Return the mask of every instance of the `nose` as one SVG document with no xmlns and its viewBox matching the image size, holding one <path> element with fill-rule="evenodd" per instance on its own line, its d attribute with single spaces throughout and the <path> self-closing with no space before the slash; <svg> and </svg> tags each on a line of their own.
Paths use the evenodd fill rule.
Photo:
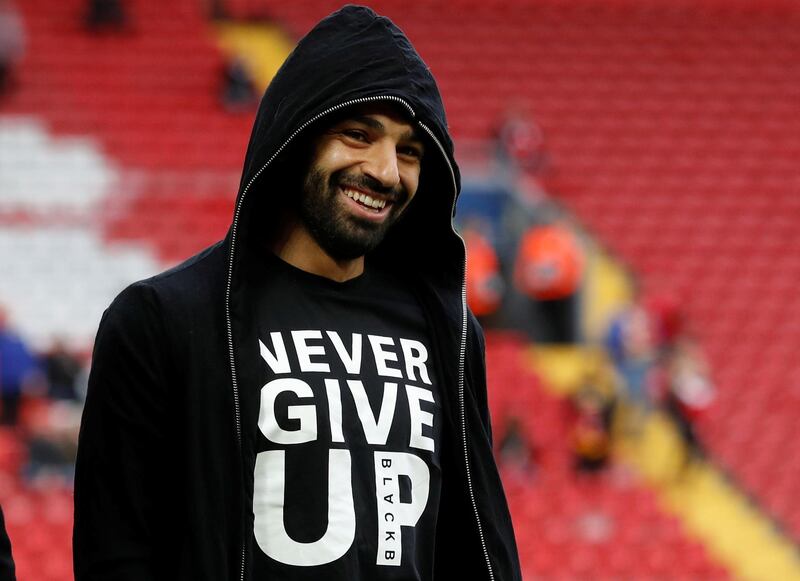
<svg viewBox="0 0 800 581">
<path fill-rule="evenodd" d="M 362 165 L 364 172 L 381 183 L 381 185 L 387 188 L 394 188 L 400 184 L 400 178 L 398 160 L 395 144 L 390 142 L 381 140 L 375 143 L 374 142 L 367 153 L 367 157 Z"/>
</svg>

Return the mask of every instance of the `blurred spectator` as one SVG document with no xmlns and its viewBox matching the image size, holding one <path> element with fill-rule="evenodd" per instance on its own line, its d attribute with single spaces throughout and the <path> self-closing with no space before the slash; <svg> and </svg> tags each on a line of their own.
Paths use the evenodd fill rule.
<svg viewBox="0 0 800 581">
<path fill-rule="evenodd" d="M 610 324 L 606 337 L 606 344 L 616 368 L 623 380 L 628 395 L 632 402 L 644 408 L 649 408 L 651 387 L 658 355 L 656 338 L 653 322 L 647 310 L 639 302 L 635 302 L 615 317 Z"/>
<path fill-rule="evenodd" d="M 557 222 L 550 224 L 533 226 L 521 237 L 514 273 L 515 284 L 520 292 L 532 300 L 535 340 L 546 343 L 572 343 L 577 341 L 579 333 L 578 308 L 578 295 L 584 271 L 584 256 L 579 242 L 568 226 Z"/>
<path fill-rule="evenodd" d="M 557 223 L 543 225 L 534 225 L 521 237 L 516 274 L 517 284 L 524 293 L 540 300 L 553 300 L 565 298 L 577 292 L 583 272 L 583 256 L 579 242 L 567 226 Z"/>
<path fill-rule="evenodd" d="M 229 19 L 229 14 L 226 5 L 226 0 L 206 0 L 204 3 L 208 13 L 211 18 L 217 20 Z"/>
<path fill-rule="evenodd" d="M 643 300 L 643 305 L 651 317 L 654 340 L 660 351 L 674 344 L 684 331 L 685 325 L 685 316 L 677 297 L 664 291 L 654 293 L 648 293 Z"/>
<path fill-rule="evenodd" d="M 0 0 L 0 97 L 9 92 L 13 87 L 14 71 L 24 52 L 25 39 L 24 30 L 20 16 L 9 0 Z"/>
<path fill-rule="evenodd" d="M 67 347 L 63 340 L 57 338 L 53 343 L 51 349 L 43 358 L 44 371 L 47 382 L 47 396 L 55 400 L 76 400 L 80 399 L 78 383 L 83 371 L 83 366 L 77 357 L 68 351 Z"/>
<path fill-rule="evenodd" d="M 89 0 L 85 20 L 87 28 L 93 31 L 121 30 L 124 29 L 128 22 L 126 12 L 122 0 Z"/>
<path fill-rule="evenodd" d="M 665 358 L 660 399 L 665 410 L 674 421 L 687 448 L 687 460 L 704 454 L 703 448 L 696 434 L 695 423 L 712 405 L 716 396 L 715 389 L 710 377 L 708 364 L 697 343 L 687 335 L 676 340 L 673 348 L 669 350 Z"/>
<path fill-rule="evenodd" d="M 496 130 L 496 143 L 498 158 L 504 166 L 511 166 L 518 169 L 527 174 L 534 174 L 539 172 L 544 168 L 546 161 L 543 132 L 534 120 L 523 103 L 512 103 L 506 110 Z"/>
<path fill-rule="evenodd" d="M 26 407 L 24 426 L 28 447 L 28 461 L 23 473 L 30 484 L 38 486 L 46 486 L 71 487 L 73 480 L 81 413 L 81 406 L 73 402 L 63 401 L 51 401 L 45 398 L 38 398 Z"/>
<path fill-rule="evenodd" d="M 20 400 L 25 389 L 35 378 L 38 370 L 35 359 L 21 338 L 11 329 L 7 312 L 0 305 L 0 394 L 2 401 L 2 412 L 0 416 L 0 424 L 7 425 L 16 425 L 18 421 Z"/>
<path fill-rule="evenodd" d="M 259 95 L 254 81 L 243 60 L 239 58 L 231 58 L 226 62 L 223 72 L 222 101 L 226 109 L 230 112 L 237 112 L 248 111 L 256 106 Z"/>
<path fill-rule="evenodd" d="M 15 568 L 13 560 L 10 541 L 6 531 L 2 509 L 0 505 L 0 581 L 15 581 Z"/>
<path fill-rule="evenodd" d="M 482 318 L 495 313 L 500 306 L 502 299 L 505 285 L 502 278 L 499 261 L 496 252 L 487 238 L 476 223 L 469 223 L 463 232 L 467 253 L 467 275 L 466 282 L 467 298 L 469 306 L 475 315 Z"/>
<path fill-rule="evenodd" d="M 576 469 L 581 472 L 598 472 L 607 466 L 611 449 L 611 426 L 613 411 L 613 401 L 592 385 L 587 384 L 575 393 L 571 402 L 573 407 L 574 417 L 572 432 L 572 442 Z"/>
<path fill-rule="evenodd" d="M 498 443 L 498 462 L 507 477 L 518 478 L 526 480 L 534 475 L 537 462 L 537 453 L 536 449 L 524 432 L 523 425 L 519 418 L 512 416 L 507 420 L 504 432 Z"/>
</svg>

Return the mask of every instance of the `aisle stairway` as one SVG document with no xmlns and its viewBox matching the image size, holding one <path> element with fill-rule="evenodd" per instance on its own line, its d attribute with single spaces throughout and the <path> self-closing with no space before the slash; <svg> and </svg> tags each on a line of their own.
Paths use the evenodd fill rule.
<svg viewBox="0 0 800 581">
<path fill-rule="evenodd" d="M 711 581 L 730 578 L 725 569 L 705 551 L 699 539 L 688 532 L 678 518 L 662 510 L 656 495 L 629 469 L 619 464 L 607 472 L 596 476 L 577 477 L 572 465 L 569 424 L 565 398 L 555 395 L 552 388 L 530 369 L 528 346 L 518 336 L 491 332 L 487 337 L 487 361 L 490 401 L 496 442 L 500 439 L 511 416 L 521 418 L 524 433 L 539 452 L 534 473 L 521 475 L 513 466 L 505 465 L 504 479 L 517 534 L 525 580 L 563 580 L 590 579 L 594 581 L 679 579 Z"/>
<path fill-rule="evenodd" d="M 664 415 L 655 414 L 648 419 L 640 438 L 620 443 L 621 456 L 634 465 L 656 491 L 663 506 L 671 513 L 680 517 L 690 532 L 702 540 L 709 551 L 736 573 L 736 578 L 748 581 L 800 581 L 800 551 L 751 500 L 738 489 L 713 463 L 699 459 L 687 463 L 685 445 L 676 428 Z"/>
</svg>

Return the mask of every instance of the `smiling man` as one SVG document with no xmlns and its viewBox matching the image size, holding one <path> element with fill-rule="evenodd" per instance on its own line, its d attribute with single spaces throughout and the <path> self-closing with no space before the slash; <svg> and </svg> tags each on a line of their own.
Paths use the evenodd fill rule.
<svg viewBox="0 0 800 581">
<path fill-rule="evenodd" d="M 306 169 L 302 192 L 296 207 L 290 206 L 283 216 L 272 251 L 285 261 L 307 271 L 340 281 L 362 274 L 365 255 L 374 250 L 411 201 L 417 190 L 425 146 L 416 128 L 393 106 L 378 102 L 370 105 L 362 105 L 347 112 L 312 140 L 310 165 Z"/>
<path fill-rule="evenodd" d="M 76 476 L 74 549 L 76 580 L 419 580 L 521 580 L 510 517 L 492 453 L 481 331 L 464 303 L 465 249 L 451 222 L 461 183 L 439 91 L 428 68 L 395 24 L 366 8 L 349 6 L 323 20 L 299 43 L 266 91 L 254 125 L 232 223 L 226 239 L 168 272 L 128 287 L 106 311 L 98 332 L 80 439 Z"/>
</svg>

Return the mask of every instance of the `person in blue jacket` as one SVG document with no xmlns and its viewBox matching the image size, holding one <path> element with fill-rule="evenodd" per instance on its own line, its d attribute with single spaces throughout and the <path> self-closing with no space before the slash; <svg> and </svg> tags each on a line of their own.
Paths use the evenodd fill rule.
<svg viewBox="0 0 800 581">
<path fill-rule="evenodd" d="M 4 307 L 0 304 L 0 425 L 16 426 L 19 419 L 19 411 L 23 395 L 27 385 L 39 372 L 38 363 L 36 358 L 22 338 L 13 330 L 9 321 L 10 317 Z"/>
</svg>

